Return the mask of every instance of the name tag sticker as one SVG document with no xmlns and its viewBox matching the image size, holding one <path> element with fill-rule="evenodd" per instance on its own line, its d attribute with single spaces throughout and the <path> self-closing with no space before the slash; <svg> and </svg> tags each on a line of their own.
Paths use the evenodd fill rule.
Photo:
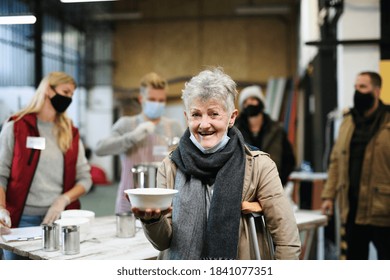
<svg viewBox="0 0 390 280">
<path fill-rule="evenodd" d="M 28 148 L 40 150 L 44 150 L 45 148 L 45 138 L 43 137 L 34 137 L 28 136 L 27 139 L 26 147 Z"/>
</svg>

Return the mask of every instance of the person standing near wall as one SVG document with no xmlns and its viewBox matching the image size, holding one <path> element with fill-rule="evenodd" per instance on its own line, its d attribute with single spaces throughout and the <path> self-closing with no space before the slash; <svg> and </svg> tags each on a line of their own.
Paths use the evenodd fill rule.
<svg viewBox="0 0 390 280">
<path fill-rule="evenodd" d="M 118 190 L 115 209 L 116 213 L 129 211 L 129 203 L 124 193 L 125 189 L 133 188 L 134 183 L 131 170 L 135 165 L 147 162 L 153 162 L 160 161 L 165 157 L 168 152 L 168 146 L 174 137 L 180 137 L 183 131 L 179 122 L 162 116 L 167 99 L 167 90 L 168 86 L 167 81 L 157 74 L 152 72 L 147 74 L 141 79 L 140 86 L 140 92 L 138 99 L 142 107 L 142 112 L 134 116 L 124 116 L 118 119 L 113 126 L 111 135 L 107 138 L 99 141 L 95 150 L 96 155 L 101 156 L 120 154 L 121 164 L 121 177 Z"/>
<path fill-rule="evenodd" d="M 269 153 L 272 160 L 276 163 L 283 186 L 287 183 L 288 177 L 295 167 L 295 158 L 291 144 L 288 139 L 283 127 L 278 123 L 270 118 L 270 116 L 264 112 L 265 104 L 265 99 L 261 89 L 259 86 L 254 85 L 244 88 L 241 92 L 239 98 L 239 104 L 240 114 L 237 120 L 236 125 L 243 135 L 245 140 L 248 144 L 256 147 L 265 152 Z"/>
<path fill-rule="evenodd" d="M 0 229 L 3 233 L 8 228 L 38 226 L 42 223 L 52 223 L 59 218 L 62 211 L 66 209 L 80 209 L 79 197 L 88 192 L 92 184 L 89 165 L 85 156 L 84 148 L 79 136 L 78 129 L 74 127 L 65 112 L 71 102 L 76 86 L 75 80 L 64 72 L 53 72 L 43 78 L 29 105 L 13 116 L 5 123 L 0 135 Z M 22 259 L 21 257 L 8 251 L 4 251 L 5 259 Z"/>
<path fill-rule="evenodd" d="M 368 259 L 369 253 L 369 243 L 372 242 L 376 248 L 378 255 L 378 259 L 390 260 L 390 133 L 390 106 L 385 104 L 380 100 L 381 86 L 382 82 L 379 74 L 374 72 L 362 72 L 357 76 L 355 84 L 354 106 L 345 116 L 339 130 L 339 134 L 332 150 L 328 171 L 328 179 L 322 194 L 322 212 L 329 215 L 333 215 L 335 200 L 338 196 L 341 224 L 341 259 L 350 259 L 361 260 Z"/>
</svg>

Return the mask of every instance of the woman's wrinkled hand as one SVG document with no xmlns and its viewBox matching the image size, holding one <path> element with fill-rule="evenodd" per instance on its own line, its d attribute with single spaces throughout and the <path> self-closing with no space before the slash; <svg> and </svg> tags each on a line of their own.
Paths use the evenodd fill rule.
<svg viewBox="0 0 390 280">
<path fill-rule="evenodd" d="M 242 204 L 242 210 L 241 208 L 242 213 L 246 214 L 253 213 L 260 213 L 262 212 L 262 208 L 259 202 L 256 201 L 254 202 L 243 201 Z"/>
<path fill-rule="evenodd" d="M 134 207 L 131 209 L 135 217 L 140 219 L 143 221 L 159 220 L 161 217 L 162 216 L 172 212 L 172 207 L 169 207 L 168 209 L 161 211 L 161 209 L 151 209 L 141 210 L 135 207 Z"/>
</svg>

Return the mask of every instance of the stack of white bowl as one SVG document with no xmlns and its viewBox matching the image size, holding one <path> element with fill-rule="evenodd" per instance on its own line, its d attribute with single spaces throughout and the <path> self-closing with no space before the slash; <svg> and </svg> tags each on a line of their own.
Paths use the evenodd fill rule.
<svg viewBox="0 0 390 280">
<path fill-rule="evenodd" d="M 91 211 L 87 210 L 66 210 L 62 212 L 61 213 L 61 217 L 60 219 L 55 221 L 55 223 L 59 225 L 59 231 L 61 236 L 62 228 L 62 227 L 66 226 L 70 226 L 74 225 L 79 226 L 80 234 L 80 242 L 85 240 L 87 239 L 90 232 L 90 227 L 93 222 L 95 217 L 95 213 Z M 61 240 L 60 243 L 61 245 Z"/>
</svg>

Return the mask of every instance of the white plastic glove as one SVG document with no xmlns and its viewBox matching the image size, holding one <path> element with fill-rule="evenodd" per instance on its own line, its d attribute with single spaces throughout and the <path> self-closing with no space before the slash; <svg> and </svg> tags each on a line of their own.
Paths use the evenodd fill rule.
<svg viewBox="0 0 390 280">
<path fill-rule="evenodd" d="M 143 140 L 148 136 L 146 135 L 152 134 L 155 130 L 156 125 L 152 122 L 151 121 L 147 121 L 140 124 L 131 132 L 128 134 L 131 135 L 131 141 L 137 143 Z"/>
<path fill-rule="evenodd" d="M 4 208 L 0 208 L 0 234 L 8 234 L 9 232 L 9 228 L 10 228 L 12 224 L 11 223 L 10 215 L 8 211 Z"/>
<path fill-rule="evenodd" d="M 70 199 L 67 195 L 63 194 L 57 198 L 50 207 L 47 212 L 45 218 L 44 218 L 42 223 L 45 224 L 51 224 L 60 218 L 61 212 L 64 211 L 65 207 L 70 204 Z"/>
</svg>

